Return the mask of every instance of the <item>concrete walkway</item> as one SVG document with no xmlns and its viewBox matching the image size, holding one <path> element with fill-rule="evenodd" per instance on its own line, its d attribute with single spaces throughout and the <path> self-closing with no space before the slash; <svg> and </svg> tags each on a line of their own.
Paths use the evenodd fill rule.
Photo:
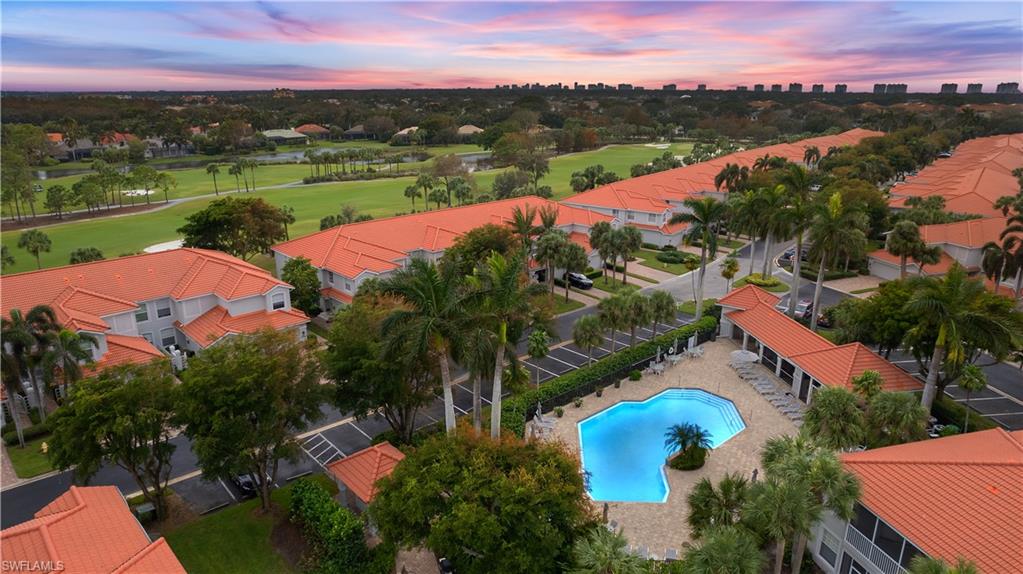
<svg viewBox="0 0 1023 574">
<path fill-rule="evenodd" d="M 642 264 L 640 260 L 634 262 L 630 262 L 630 272 L 635 268 L 635 272 L 639 275 L 661 282 L 673 279 L 678 276 L 672 273 L 654 268 L 647 265 Z"/>
</svg>

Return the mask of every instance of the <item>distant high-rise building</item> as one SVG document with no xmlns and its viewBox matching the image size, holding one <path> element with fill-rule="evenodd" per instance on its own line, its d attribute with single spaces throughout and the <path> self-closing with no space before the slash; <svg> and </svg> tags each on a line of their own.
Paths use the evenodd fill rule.
<svg viewBox="0 0 1023 574">
<path fill-rule="evenodd" d="M 706 91 L 706 84 L 698 84 L 697 89 L 697 91 Z"/>
<path fill-rule="evenodd" d="M 771 92 L 782 92 L 783 85 L 779 84 L 772 84 L 771 87 Z"/>
<path fill-rule="evenodd" d="M 873 93 L 876 94 L 883 94 L 885 93 L 886 85 L 884 84 L 874 84 L 873 89 Z"/>
<path fill-rule="evenodd" d="M 801 93 L 803 89 L 803 87 L 801 83 L 790 83 L 788 87 L 788 91 L 792 93 Z"/>
<path fill-rule="evenodd" d="M 737 86 L 735 90 L 739 92 L 744 92 L 748 91 L 748 87 L 744 85 L 739 85 L 741 86 Z"/>
<path fill-rule="evenodd" d="M 677 85 L 673 83 L 674 84 L 666 84 L 662 86 L 662 90 L 665 91 L 676 91 L 677 89 Z"/>
<path fill-rule="evenodd" d="M 908 87 L 906 84 L 887 84 L 885 87 L 885 94 L 903 94 L 907 93 Z"/>
<path fill-rule="evenodd" d="M 968 83 L 966 93 L 969 94 L 978 94 L 983 92 L 983 84 L 979 83 Z"/>
<path fill-rule="evenodd" d="M 634 85 L 630 84 L 624 83 L 619 83 L 617 89 L 620 91 L 632 90 Z"/>
<path fill-rule="evenodd" d="M 996 87 L 996 94 L 1016 94 L 1020 93 L 1019 86 L 1019 82 L 1009 82 L 1005 83 L 999 83 Z"/>
<path fill-rule="evenodd" d="M 819 93 L 824 93 L 824 85 L 822 84 L 813 84 L 811 89 L 812 93 L 821 94 Z"/>
<path fill-rule="evenodd" d="M 753 87 L 753 91 L 756 92 L 764 92 L 764 88 L 765 88 L 764 84 L 755 84 Z"/>
<path fill-rule="evenodd" d="M 836 84 L 834 90 L 835 94 L 842 94 L 847 93 L 847 85 L 845 84 Z"/>
<path fill-rule="evenodd" d="M 940 92 L 942 94 L 956 94 L 958 90 L 958 83 L 944 83 L 941 85 Z"/>
</svg>

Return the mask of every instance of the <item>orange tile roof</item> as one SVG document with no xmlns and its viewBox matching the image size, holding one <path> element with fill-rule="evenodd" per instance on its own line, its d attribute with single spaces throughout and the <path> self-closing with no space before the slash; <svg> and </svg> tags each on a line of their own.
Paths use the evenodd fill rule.
<svg viewBox="0 0 1023 574">
<path fill-rule="evenodd" d="M 246 333 L 252 333 L 266 327 L 278 330 L 307 323 L 309 319 L 304 313 L 296 309 L 283 309 L 272 311 L 263 310 L 232 316 L 222 307 L 216 306 L 186 324 L 175 322 L 176 326 L 191 340 L 203 348 L 208 347 L 226 335 Z"/>
<path fill-rule="evenodd" d="M 925 265 L 923 269 L 923 274 L 927 276 L 938 275 L 943 275 L 949 271 L 956 260 L 942 250 L 938 263 L 933 265 Z M 897 267 L 900 265 L 900 257 L 893 255 L 883 248 L 866 254 L 868 258 L 884 261 Z M 907 262 L 907 270 L 916 269 L 919 271 L 919 265 L 910 258 Z M 974 268 L 967 267 L 967 270 L 976 270 Z"/>
<path fill-rule="evenodd" d="M 772 306 L 776 305 L 780 301 L 780 297 L 756 286 L 747 284 L 740 288 L 734 289 L 718 301 L 718 305 L 743 309 L 748 309 L 760 304 L 766 304 Z"/>
<path fill-rule="evenodd" d="M 329 133 L 328 129 L 322 126 L 315 124 L 304 124 L 294 128 L 294 131 L 308 135 L 311 134 L 322 134 Z"/>
<path fill-rule="evenodd" d="M 0 315 L 7 316 L 11 309 L 27 310 L 36 305 L 47 304 L 53 307 L 60 322 L 69 328 L 77 330 L 105 331 L 110 327 L 100 318 L 104 315 L 128 311 L 136 308 L 138 302 L 167 297 L 184 299 L 213 293 L 224 299 L 231 300 L 265 293 L 275 286 L 287 285 L 260 268 L 221 252 L 191 248 L 182 248 L 162 252 L 137 255 L 3 276 L 0 280 Z"/>
<path fill-rule="evenodd" d="M 973 561 L 983 573 L 1023 573 L 1023 430 L 1010 433 L 1001 428 L 840 455 L 845 467 L 859 478 L 863 488 L 862 503 L 930 556 L 953 561 L 960 555 Z"/>
<path fill-rule="evenodd" d="M 801 353 L 788 357 L 790 361 L 824 385 L 852 388 L 851 380 L 865 371 L 872 370 L 879 372 L 884 382 L 882 390 L 895 392 L 904 391 L 915 391 L 922 388 L 922 383 L 888 361 L 878 355 L 861 343 L 855 342 L 849 344 L 818 350 Z"/>
<path fill-rule="evenodd" d="M 511 221 L 512 209 L 529 205 L 534 207 L 553 206 L 558 208 L 558 227 L 578 226 L 588 228 L 598 221 L 611 221 L 610 217 L 589 210 L 576 208 L 533 196 L 504 200 L 431 211 L 339 226 L 276 245 L 272 249 L 290 257 L 306 256 L 313 266 L 329 270 L 353 278 L 364 272 L 381 273 L 399 268 L 416 251 L 439 252 L 451 246 L 457 237 L 471 230 L 489 223 L 503 225 Z"/>
<path fill-rule="evenodd" d="M 108 135 L 105 135 L 100 138 L 100 145 L 118 144 L 139 141 L 139 138 L 133 134 L 118 132 L 115 131 Z"/>
<path fill-rule="evenodd" d="M 354 297 L 335 288 L 327 287 L 320 290 L 321 295 L 337 300 L 344 303 L 349 304 L 353 301 Z"/>
<path fill-rule="evenodd" d="M 371 502 L 376 493 L 376 484 L 378 480 L 391 474 L 399 462 L 405 458 L 404 454 L 389 443 L 385 441 L 362 450 L 328 465 L 327 470 L 348 487 L 358 498 L 367 503 Z"/>
<path fill-rule="evenodd" d="M 727 313 L 728 318 L 762 343 L 784 357 L 789 357 L 810 350 L 824 350 L 833 347 L 832 343 L 776 309 L 770 304 L 761 303 L 745 310 L 740 310 Z"/>
<path fill-rule="evenodd" d="M 46 135 L 48 141 L 52 143 L 58 143 L 58 144 L 63 142 L 63 133 L 49 132 Z"/>
<path fill-rule="evenodd" d="M 99 360 L 85 367 L 84 371 L 87 376 L 94 374 L 106 368 L 124 364 L 144 364 L 156 359 L 166 357 L 160 351 L 142 337 L 135 337 L 106 333 L 105 336 L 108 350 Z"/>
<path fill-rule="evenodd" d="M 35 518 L 0 532 L 0 553 L 5 561 L 62 562 L 66 574 L 137 573 L 184 574 L 185 570 L 163 540 L 151 542 L 147 534 L 131 513 L 119 490 L 114 486 L 86 487 L 73 487 L 35 514 Z"/>
<path fill-rule="evenodd" d="M 1007 228 L 1007 217 L 992 217 L 991 218 L 975 219 L 945 224 L 925 225 L 919 228 L 921 237 L 927 245 L 941 244 L 948 244 L 971 248 L 980 248 L 990 241 L 998 241 L 1000 234 Z"/>
<path fill-rule="evenodd" d="M 835 135 L 812 138 L 793 143 L 787 143 L 746 150 L 722 156 L 700 163 L 619 181 L 565 198 L 562 203 L 617 209 L 651 212 L 661 212 L 671 207 L 668 202 L 678 203 L 693 195 L 715 191 L 714 178 L 726 164 L 730 163 L 751 167 L 756 159 L 766 154 L 783 157 L 791 161 L 801 163 L 807 147 L 816 146 L 824 153 L 829 147 L 840 147 L 857 144 L 865 138 L 882 136 L 884 133 L 857 128 Z"/>
</svg>

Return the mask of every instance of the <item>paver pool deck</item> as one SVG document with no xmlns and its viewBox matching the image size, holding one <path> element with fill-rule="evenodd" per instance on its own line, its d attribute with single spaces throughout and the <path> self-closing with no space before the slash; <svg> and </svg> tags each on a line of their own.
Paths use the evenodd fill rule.
<svg viewBox="0 0 1023 574">
<path fill-rule="evenodd" d="M 557 419 L 552 439 L 562 441 L 574 454 L 579 452 L 578 422 L 621 401 L 641 401 L 668 388 L 700 388 L 731 400 L 745 421 L 746 428 L 723 445 L 709 453 L 705 466 L 695 471 L 666 470 L 670 491 L 666 503 L 609 502 L 609 521 L 617 521 L 630 545 L 647 546 L 651 554 L 663 558 L 666 547 L 682 551 L 691 538 L 687 522 L 688 508 L 686 498 L 691 489 L 704 477 L 716 482 L 729 472 L 737 472 L 749 478 L 758 467 L 762 445 L 771 437 L 796 434 L 798 429 L 787 417 L 778 411 L 751 386 L 741 380 L 729 366 L 729 353 L 739 348 L 730 341 L 720 339 L 712 343 L 706 343 L 704 357 L 684 360 L 661 375 L 644 375 L 640 381 L 624 381 L 619 389 L 609 386 L 600 398 L 592 394 L 584 398 L 583 407 L 565 406 L 563 418 Z M 594 502 L 598 512 L 602 511 L 603 502 Z"/>
</svg>

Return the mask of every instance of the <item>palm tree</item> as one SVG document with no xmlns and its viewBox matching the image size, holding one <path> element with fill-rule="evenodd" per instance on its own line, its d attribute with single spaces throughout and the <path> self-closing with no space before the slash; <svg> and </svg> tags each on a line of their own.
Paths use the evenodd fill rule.
<svg viewBox="0 0 1023 574">
<path fill-rule="evenodd" d="M 280 209 L 283 216 L 282 221 L 284 225 L 285 239 L 290 240 L 289 225 L 293 225 L 296 221 L 294 214 L 294 208 L 287 205 L 282 205 Z"/>
<path fill-rule="evenodd" d="M 865 421 L 856 396 L 846 389 L 839 387 L 823 387 L 813 392 L 813 400 L 805 414 L 803 430 L 822 445 L 831 448 L 841 450 L 850 449 L 864 443 L 865 435 Z"/>
<path fill-rule="evenodd" d="M 701 544 L 688 550 L 683 561 L 686 574 L 760 574 L 763 558 L 756 537 L 747 529 L 737 526 L 722 526 L 709 529 L 705 534 Z"/>
<path fill-rule="evenodd" d="M 623 284 L 628 284 L 626 279 L 628 262 L 631 257 L 633 252 L 641 248 L 643 241 L 642 234 L 637 227 L 627 225 L 614 232 L 613 235 L 617 237 L 615 244 L 617 249 L 618 255 L 622 258 L 623 264 L 622 280 Z"/>
<path fill-rule="evenodd" d="M 749 484 L 746 478 L 737 473 L 731 473 L 723 477 L 716 487 L 708 478 L 704 478 L 692 489 L 687 498 L 689 512 L 687 521 L 695 538 L 700 538 L 706 530 L 715 527 L 735 525 L 739 523 L 743 506 L 747 503 L 748 498 Z"/>
<path fill-rule="evenodd" d="M 19 362 L 13 353 L 8 351 L 10 345 L 0 347 L 0 374 L 6 395 L 5 399 L 8 404 L 18 440 L 21 448 L 25 448 L 25 440 L 22 425 L 21 417 L 18 412 L 15 396 L 24 393 L 22 382 L 22 375 Z"/>
<path fill-rule="evenodd" d="M 247 192 L 250 192 L 248 179 L 245 172 L 246 167 L 246 161 L 239 159 L 234 164 L 236 179 L 239 174 Z M 319 161 L 318 156 L 317 157 L 317 161 Z"/>
<path fill-rule="evenodd" d="M 867 224 L 867 218 L 857 209 L 849 208 L 843 205 L 841 194 L 837 192 L 830 197 L 826 206 L 819 210 L 811 225 L 810 236 L 813 247 L 812 252 L 818 262 L 818 274 L 814 293 L 813 304 L 813 309 L 820 309 L 820 299 L 823 287 L 825 269 L 829 261 L 842 247 L 843 243 L 849 241 L 850 237 L 858 235 L 863 238 Z M 817 321 L 811 320 L 811 329 L 817 331 Z"/>
<path fill-rule="evenodd" d="M 649 303 L 650 319 L 653 323 L 653 336 L 656 337 L 659 323 L 671 324 L 675 321 L 676 315 L 677 304 L 674 298 L 669 292 L 661 290 L 654 290 L 649 297 Z"/>
<path fill-rule="evenodd" d="M 566 241 L 556 258 L 556 267 L 564 270 L 564 274 L 581 272 L 586 269 L 588 261 L 586 250 L 580 245 L 571 241 Z M 569 301 L 569 294 L 571 283 L 566 276 L 562 278 L 565 285 L 565 301 Z"/>
<path fill-rule="evenodd" d="M 436 180 L 428 174 L 420 174 L 415 183 L 417 187 L 423 190 L 423 196 L 428 200 L 424 202 L 429 210 L 429 201 L 431 197 L 431 193 L 436 185 Z M 439 204 L 444 198 L 437 199 L 438 207 L 439 209 Z M 446 192 L 443 197 L 446 198 Z"/>
<path fill-rule="evenodd" d="M 240 193 L 240 181 L 239 177 L 242 173 L 241 170 L 237 164 L 232 164 L 228 169 L 228 174 L 235 176 L 236 182 L 236 193 Z"/>
<path fill-rule="evenodd" d="M 784 209 L 779 226 L 785 230 L 787 236 L 794 236 L 796 241 L 792 273 L 792 283 L 790 287 L 789 306 L 788 313 L 790 317 L 794 318 L 801 280 L 802 256 L 804 237 L 810 226 L 814 213 L 814 205 L 811 200 L 810 195 L 811 180 L 807 171 L 800 166 L 791 163 L 788 169 L 782 174 L 780 181 L 787 191 L 788 203 Z M 819 161 L 819 150 L 817 154 Z"/>
<path fill-rule="evenodd" d="M 592 363 L 592 355 L 593 349 L 600 346 L 604 340 L 603 336 L 604 328 L 598 315 L 591 314 L 580 317 L 575 323 L 573 327 L 573 341 L 579 348 L 587 351 L 587 365 Z"/>
<path fill-rule="evenodd" d="M 524 254 L 514 255 L 508 258 L 496 252 L 489 257 L 484 265 L 478 267 L 469 284 L 481 295 L 480 310 L 480 320 L 491 326 L 496 335 L 496 345 L 491 412 L 491 436 L 496 439 L 500 437 L 502 386 L 505 356 L 509 342 L 509 330 L 516 330 L 532 318 L 532 298 L 545 290 L 543 286 L 528 282 L 522 271 L 526 264 Z"/>
<path fill-rule="evenodd" d="M 665 441 L 664 443 L 666 450 L 679 456 L 685 455 L 694 449 L 701 449 L 705 450 L 711 448 L 711 433 L 697 424 L 688 422 L 684 422 L 670 426 L 664 435 Z"/>
<path fill-rule="evenodd" d="M 702 199 L 690 198 L 685 199 L 683 204 L 687 211 L 673 215 L 670 223 L 684 223 L 688 225 L 685 234 L 687 241 L 699 241 L 701 246 L 700 265 L 696 294 L 697 306 L 695 319 L 698 321 L 702 318 L 703 310 L 702 306 L 704 281 L 708 257 L 715 258 L 717 251 L 718 227 L 725 220 L 727 213 L 727 205 L 712 198 L 707 197 Z"/>
<path fill-rule="evenodd" d="M 536 386 L 538 387 L 540 383 L 539 378 L 540 374 L 539 359 L 542 359 L 548 355 L 550 351 L 550 338 L 545 330 L 541 328 L 537 328 L 530 333 L 527 339 L 527 354 L 533 359 L 536 364 Z"/>
<path fill-rule="evenodd" d="M 738 260 L 731 256 L 730 256 L 723 259 L 720 269 L 720 274 L 726 281 L 726 292 L 730 291 L 733 279 L 740 269 Z"/>
<path fill-rule="evenodd" d="M 540 228 L 538 232 L 542 234 L 552 230 L 556 228 L 559 210 L 558 209 L 557 204 L 545 204 L 539 208 L 538 213 L 540 221 Z"/>
<path fill-rule="evenodd" d="M 7 245 L 2 245 L 0 248 L 0 268 L 5 269 L 15 264 L 15 260 L 9 249 Z"/>
<path fill-rule="evenodd" d="M 410 185 L 405 188 L 404 192 L 404 196 L 411 199 L 412 203 L 412 212 L 415 213 L 415 202 L 416 198 L 423 196 L 420 192 L 418 187 L 414 185 Z"/>
<path fill-rule="evenodd" d="M 875 396 L 883 390 L 884 381 L 880 373 L 875 370 L 864 370 L 861 374 L 856 376 L 851 379 L 851 384 L 854 392 L 862 398 L 864 402 L 868 403 Z"/>
<path fill-rule="evenodd" d="M 77 333 L 64 328 L 57 332 L 48 332 L 46 339 L 46 347 L 41 357 L 41 363 L 47 382 L 52 382 L 53 377 L 60 375 L 60 384 L 63 396 L 67 396 L 69 385 L 81 379 L 83 372 L 81 363 L 93 360 L 90 347 L 98 347 L 98 343 L 95 337 L 86 333 Z"/>
<path fill-rule="evenodd" d="M 598 301 L 598 308 L 600 320 L 604 328 L 611 330 L 612 338 L 611 353 L 616 352 L 616 339 L 617 331 L 628 327 L 627 309 L 624 298 L 621 294 L 616 294 Z"/>
<path fill-rule="evenodd" d="M 453 433 L 455 428 L 455 418 L 449 361 L 452 347 L 462 333 L 468 320 L 466 310 L 471 297 L 463 287 L 461 278 L 450 265 L 439 269 L 435 264 L 416 258 L 406 267 L 399 270 L 393 275 L 381 281 L 379 288 L 381 293 L 397 297 L 405 303 L 405 307 L 392 312 L 384 322 L 384 333 L 397 345 L 401 337 L 411 337 L 413 350 L 430 353 L 437 362 L 441 375 L 445 415 L 445 427 L 448 433 Z"/>
<path fill-rule="evenodd" d="M 964 268 L 954 262 L 950 269 L 943 278 L 918 277 L 910 279 L 913 293 L 905 308 L 918 317 L 920 323 L 909 332 L 913 335 L 919 335 L 925 332 L 937 332 L 932 355 L 929 361 L 926 382 L 921 403 L 929 413 L 937 392 L 938 374 L 947 360 L 960 365 L 965 358 L 963 340 L 967 338 L 985 342 L 985 349 L 1006 349 L 1023 331 L 1023 319 L 1018 312 L 1009 309 L 982 305 L 986 292 L 984 285 L 978 280 L 969 278 Z"/>
<path fill-rule="evenodd" d="M 0 319 L 0 337 L 9 348 L 9 360 L 13 362 L 12 369 L 21 376 L 27 375 L 33 388 L 42 423 L 47 419 L 42 384 L 36 377 L 36 371 L 45 350 L 44 344 L 49 334 L 59 328 L 55 313 L 52 308 L 46 305 L 38 305 L 29 310 L 25 315 L 18 309 L 11 309 L 8 317 Z"/>
<path fill-rule="evenodd" d="M 206 173 L 212 176 L 214 184 L 215 190 L 215 195 L 219 196 L 219 190 L 216 176 L 220 173 L 220 169 L 218 163 L 211 163 L 206 166 Z"/>
<path fill-rule="evenodd" d="M 644 560 L 628 551 L 627 542 L 620 531 L 615 532 L 602 527 L 596 527 L 585 536 L 577 539 L 572 549 L 573 563 L 573 568 L 567 571 L 571 574 L 641 574 L 647 571 Z"/>
<path fill-rule="evenodd" d="M 555 265 L 569 241 L 566 233 L 557 229 L 553 229 L 543 233 L 536 242 L 535 252 L 533 255 L 534 260 L 545 267 L 547 271 L 547 276 L 546 280 L 549 285 L 551 295 L 553 296 L 555 285 Z"/>
<path fill-rule="evenodd" d="M 887 253 L 900 257 L 900 278 L 905 279 L 907 274 L 907 262 L 909 258 L 919 253 L 925 245 L 920 235 L 919 228 L 915 222 L 908 220 L 902 220 L 897 223 L 887 237 L 886 244 Z"/>
<path fill-rule="evenodd" d="M 50 252 L 52 244 L 48 236 L 42 231 L 38 229 L 30 229 L 25 231 L 19 236 L 18 243 L 18 247 L 26 250 L 36 258 L 37 264 L 37 268 L 41 270 L 41 263 L 40 254 L 44 252 Z"/>
<path fill-rule="evenodd" d="M 983 391 L 987 385 L 987 381 L 986 376 L 981 368 L 973 364 L 968 364 L 963 367 L 963 371 L 958 381 L 958 385 L 966 394 L 966 411 L 963 432 L 968 432 L 968 428 L 970 413 L 970 401 L 972 393 Z"/>
<path fill-rule="evenodd" d="M 1015 256 L 1015 249 L 1019 242 L 1018 238 L 1014 236 L 1008 236 L 1000 243 L 993 241 L 987 242 L 982 249 L 983 256 L 981 263 L 981 268 L 987 278 L 991 279 L 996 290 L 1004 278 L 1015 275 L 1020 257 Z"/>
<path fill-rule="evenodd" d="M 772 273 L 771 258 L 770 258 L 772 239 L 787 238 L 791 233 L 791 218 L 787 210 L 789 203 L 785 187 L 779 184 L 773 188 L 763 188 L 758 191 L 760 198 L 760 208 L 763 214 L 761 223 L 765 244 L 762 265 L 761 275 L 765 278 L 771 277 Z"/>
<path fill-rule="evenodd" d="M 763 526 L 765 535 L 774 542 L 774 574 L 781 574 L 785 548 L 788 541 L 801 534 L 808 535 L 820 512 L 820 507 L 801 482 L 770 478 L 754 485 L 751 490 L 749 502 L 744 509 L 743 514 Z"/>
<path fill-rule="evenodd" d="M 630 347 L 635 346 L 636 331 L 638 327 L 648 324 L 652 319 L 652 315 L 649 298 L 636 290 L 622 295 L 626 312 L 626 316 L 630 332 Z"/>
<path fill-rule="evenodd" d="M 880 392 L 869 402 L 867 410 L 867 426 L 870 436 L 870 443 L 873 447 L 888 446 L 926 439 L 926 426 L 929 414 L 926 408 L 916 400 L 915 396 L 908 393 Z"/>
<path fill-rule="evenodd" d="M 939 558 L 934 558 L 923 555 L 918 555 L 912 559 L 909 565 L 909 574 L 979 574 L 979 571 L 974 563 L 961 556 L 957 558 L 955 565 L 951 567 L 944 561 Z"/>
<path fill-rule="evenodd" d="M 481 431 L 482 421 L 482 381 L 491 374 L 494 362 L 495 344 L 495 336 L 492 330 L 481 324 L 474 324 L 466 332 L 457 349 L 458 362 L 468 370 L 472 385 L 473 402 L 472 417 L 474 431 L 478 436 Z"/>
<path fill-rule="evenodd" d="M 259 167 L 259 162 L 252 160 L 248 160 L 244 163 L 248 168 L 251 175 L 252 191 L 256 191 L 255 169 Z"/>
<path fill-rule="evenodd" d="M 537 211 L 535 207 L 527 203 L 522 206 L 515 206 L 512 210 L 512 217 L 508 224 L 518 239 L 523 251 L 530 256 L 532 255 L 532 249 L 533 237 L 537 234 L 537 229 L 534 223 Z"/>
<path fill-rule="evenodd" d="M 803 159 L 808 167 L 814 167 L 820 161 L 821 157 L 821 152 L 817 146 L 808 146 L 805 150 Z"/>
<path fill-rule="evenodd" d="M 591 225 L 589 239 L 590 243 L 598 252 L 601 258 L 601 265 L 602 277 L 606 280 L 607 261 L 613 256 L 613 247 L 610 240 L 613 230 L 609 222 L 602 221 Z"/>
<path fill-rule="evenodd" d="M 753 274 L 756 255 L 756 242 L 760 232 L 763 213 L 761 208 L 759 195 L 752 191 L 747 191 L 741 194 L 729 194 L 729 210 L 731 214 L 731 220 L 729 226 L 737 232 L 746 233 L 750 238 L 750 259 L 749 274 Z"/>
</svg>

